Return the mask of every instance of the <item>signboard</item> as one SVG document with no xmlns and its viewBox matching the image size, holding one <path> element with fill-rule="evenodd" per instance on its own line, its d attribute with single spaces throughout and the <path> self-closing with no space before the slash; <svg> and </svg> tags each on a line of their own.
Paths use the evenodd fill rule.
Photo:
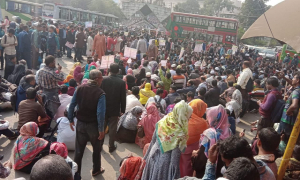
<svg viewBox="0 0 300 180">
<path fill-rule="evenodd" d="M 102 56 L 101 65 L 100 64 L 100 69 L 107 69 L 110 65 L 110 64 L 114 63 L 114 55 L 111 55 L 107 56 Z"/>
<path fill-rule="evenodd" d="M 202 52 L 203 51 L 202 46 L 203 48 L 203 44 L 196 44 L 194 50 L 194 52 Z"/>
<path fill-rule="evenodd" d="M 232 54 L 235 54 L 237 52 L 238 48 L 237 46 L 233 45 L 232 48 Z"/>
<path fill-rule="evenodd" d="M 184 48 L 182 47 L 180 52 L 179 59 L 181 59 L 181 57 L 182 57 L 184 52 Z"/>
<path fill-rule="evenodd" d="M 161 38 L 159 40 L 159 46 L 165 46 L 165 40 Z"/>
<path fill-rule="evenodd" d="M 162 66 L 166 67 L 167 61 L 168 60 L 161 60 L 160 64 L 161 62 L 161 66 Z"/>
<path fill-rule="evenodd" d="M 126 47 L 125 48 L 124 53 L 124 57 L 128 57 L 131 58 L 136 59 L 137 51 L 137 49 Z"/>
<path fill-rule="evenodd" d="M 205 33 L 203 34 L 207 33 L 208 30 L 207 29 L 195 28 L 194 27 L 194 32 L 196 32 Z"/>
<path fill-rule="evenodd" d="M 87 28 L 92 27 L 92 21 L 89 21 L 85 22 L 85 27 Z"/>
</svg>

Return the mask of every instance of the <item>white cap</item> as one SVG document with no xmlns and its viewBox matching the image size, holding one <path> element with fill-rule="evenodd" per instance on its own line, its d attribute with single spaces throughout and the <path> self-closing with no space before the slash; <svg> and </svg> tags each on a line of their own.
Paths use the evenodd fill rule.
<svg viewBox="0 0 300 180">
<path fill-rule="evenodd" d="M 176 64 L 172 64 L 171 67 L 174 68 L 176 67 Z"/>
<path fill-rule="evenodd" d="M 220 70 L 219 67 L 215 67 L 215 70 L 218 71 Z"/>
<path fill-rule="evenodd" d="M 221 58 L 222 59 L 224 59 L 223 55 Z"/>
<path fill-rule="evenodd" d="M 210 74 L 215 74 L 215 72 L 216 71 L 212 70 L 211 69 Z"/>
<path fill-rule="evenodd" d="M 151 77 L 151 73 L 149 72 L 147 72 L 146 75 L 146 77 Z"/>
</svg>

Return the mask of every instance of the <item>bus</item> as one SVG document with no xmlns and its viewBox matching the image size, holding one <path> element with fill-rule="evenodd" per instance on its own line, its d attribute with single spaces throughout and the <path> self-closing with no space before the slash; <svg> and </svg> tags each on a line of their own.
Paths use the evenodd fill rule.
<svg viewBox="0 0 300 180">
<path fill-rule="evenodd" d="M 22 19 L 26 21 L 29 21 L 33 15 L 35 17 L 38 16 L 42 16 L 42 10 L 43 6 L 42 4 L 25 1 L 19 0 L 5 0 L 5 11 L 7 11 L 3 14 L 10 16 L 18 16 Z"/>
<path fill-rule="evenodd" d="M 93 24 L 104 25 L 113 26 L 117 23 L 118 19 L 119 18 L 115 16 L 110 14 L 105 14 L 92 11 L 85 10 L 68 6 L 64 6 L 60 4 L 48 3 L 44 3 L 43 6 L 43 10 L 42 12 L 43 18 L 50 19 L 59 19 L 76 22 L 83 22 L 92 21 Z"/>
<path fill-rule="evenodd" d="M 167 30 L 171 33 L 171 37 L 176 39 L 182 40 L 187 37 L 197 40 L 205 41 L 218 44 L 225 44 L 226 48 L 231 48 L 232 45 L 237 43 L 238 21 L 234 19 L 209 16 L 200 15 L 184 13 L 174 12 L 170 15 L 170 19 L 167 26 Z"/>
</svg>

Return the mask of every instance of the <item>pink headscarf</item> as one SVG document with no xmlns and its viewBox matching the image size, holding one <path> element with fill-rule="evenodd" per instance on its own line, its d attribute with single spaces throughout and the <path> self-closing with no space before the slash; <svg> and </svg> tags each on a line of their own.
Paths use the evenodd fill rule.
<svg viewBox="0 0 300 180">
<path fill-rule="evenodd" d="M 133 75 L 133 71 L 130 67 L 127 71 L 127 75 Z"/>
<path fill-rule="evenodd" d="M 90 63 L 88 69 L 90 69 L 90 67 L 94 65 L 97 69 L 97 64 L 95 62 L 91 62 L 93 63 Z"/>
<path fill-rule="evenodd" d="M 52 150 L 53 151 L 58 155 L 64 158 L 65 159 L 66 159 L 68 155 L 68 151 L 67 146 L 63 143 L 57 142 L 53 142 L 50 147 L 50 154 Z"/>
<path fill-rule="evenodd" d="M 155 130 L 155 126 L 156 124 L 161 118 L 158 111 L 157 107 L 152 103 L 147 106 L 147 112 L 146 116 L 143 117 L 141 121 L 137 124 L 143 126 L 145 135 L 143 142 L 144 143 L 137 142 L 136 140 L 136 143 L 140 145 L 141 148 L 143 148 L 145 144 L 150 143 L 154 132 Z"/>
<path fill-rule="evenodd" d="M 205 148 L 205 154 L 208 158 L 208 151 L 210 147 L 217 143 L 218 140 L 223 140 L 227 138 L 231 135 L 231 132 L 229 128 L 230 126 L 228 119 L 227 113 L 225 109 L 222 105 L 218 105 L 218 106 L 211 107 L 211 108 L 207 110 L 207 118 L 210 128 L 204 131 L 200 139 L 200 145 L 203 145 Z"/>
<path fill-rule="evenodd" d="M 88 80 L 89 79 L 83 79 L 81 85 L 87 84 Z"/>
<path fill-rule="evenodd" d="M 73 76 L 76 81 L 76 82 L 80 82 L 81 81 L 83 77 L 83 73 L 81 73 L 81 67 L 79 66 L 77 66 L 74 70 Z"/>
</svg>

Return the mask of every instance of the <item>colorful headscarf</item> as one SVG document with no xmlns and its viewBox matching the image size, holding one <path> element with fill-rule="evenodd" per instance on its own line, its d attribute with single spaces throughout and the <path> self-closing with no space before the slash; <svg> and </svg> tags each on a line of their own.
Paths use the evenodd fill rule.
<svg viewBox="0 0 300 180">
<path fill-rule="evenodd" d="M 84 77 L 83 75 L 83 79 L 89 79 L 89 74 L 91 70 L 96 69 L 96 68 L 93 64 L 86 73 L 85 71 Z"/>
<path fill-rule="evenodd" d="M 143 117 L 139 123 L 143 128 L 144 129 L 145 137 L 141 138 L 137 137 L 136 140 L 136 144 L 138 144 L 142 149 L 144 146 L 144 145 L 151 142 L 153 134 L 155 130 L 155 126 L 156 124 L 161 118 L 158 110 L 154 103 L 152 103 L 147 106 L 147 114 Z"/>
<path fill-rule="evenodd" d="M 145 88 L 140 90 L 140 93 L 144 96 L 148 97 L 149 98 L 155 96 L 155 94 L 151 89 L 151 84 L 150 83 L 146 83 L 145 86 Z"/>
<path fill-rule="evenodd" d="M 20 135 L 16 141 L 15 143 L 14 150 L 14 170 L 18 170 L 22 168 L 31 163 L 38 154 L 47 146 L 48 143 L 49 142 L 41 138 L 35 137 L 38 132 L 38 125 L 34 122 L 28 122 L 21 127 L 20 131 Z"/>
<path fill-rule="evenodd" d="M 136 106 L 134 107 L 129 111 L 125 113 L 121 116 L 119 122 L 118 120 L 117 128 L 117 132 L 118 132 L 121 126 L 121 125 L 126 126 L 125 128 L 132 130 L 136 130 L 137 128 L 138 120 L 136 116 L 144 111 L 143 110 L 140 106 Z"/>
<path fill-rule="evenodd" d="M 91 62 L 89 65 L 89 71 L 91 67 L 92 66 L 98 67 L 97 66 L 97 64 L 95 62 Z"/>
<path fill-rule="evenodd" d="M 193 110 L 193 113 L 189 120 L 188 125 L 188 132 L 189 138 L 187 142 L 187 146 L 188 145 L 198 142 L 200 139 L 200 135 L 209 127 L 207 121 L 202 118 L 206 111 L 207 105 L 205 102 L 199 99 L 193 99 L 189 104 Z"/>
<path fill-rule="evenodd" d="M 230 126 L 228 119 L 227 113 L 225 109 L 222 105 L 218 105 L 218 106 L 211 107 L 211 108 L 207 110 L 207 118 L 210 128 L 204 131 L 202 135 L 201 134 L 200 145 L 204 145 L 205 149 L 205 154 L 208 158 L 208 151 L 210 147 L 217 143 L 218 140 L 223 140 L 227 138 L 231 135 L 231 132 L 229 128 Z"/>
<path fill-rule="evenodd" d="M 74 75 L 73 75 L 75 80 L 77 81 L 75 82 L 80 82 L 81 81 L 83 77 L 83 73 L 81 73 L 81 67 L 79 66 L 77 66 L 74 71 Z"/>
<path fill-rule="evenodd" d="M 82 67 L 81 66 L 81 63 L 80 62 L 76 62 L 71 69 L 69 73 L 69 75 L 73 75 L 74 73 L 75 68 L 78 66 Z"/>
<path fill-rule="evenodd" d="M 145 160 L 142 159 L 144 158 L 131 156 L 124 160 L 120 168 L 120 175 L 118 179 L 119 180 L 140 180 L 142 176 L 143 171 L 146 164 Z"/>
<path fill-rule="evenodd" d="M 188 133 L 188 120 L 192 114 L 193 111 L 191 107 L 186 103 L 183 100 L 178 103 L 175 106 L 172 112 L 167 115 L 161 120 L 156 124 L 156 134 L 160 147 L 162 153 L 175 149 L 177 146 L 183 153 L 187 145 Z"/>
<path fill-rule="evenodd" d="M 68 151 L 67 146 L 63 143 L 57 142 L 53 142 L 50 147 L 50 152 L 49 152 L 50 154 L 53 150 L 57 155 L 59 155 L 65 159 L 66 159 L 68 155 Z"/>
<path fill-rule="evenodd" d="M 88 79 L 83 79 L 81 85 L 87 84 L 88 83 Z"/>
</svg>

